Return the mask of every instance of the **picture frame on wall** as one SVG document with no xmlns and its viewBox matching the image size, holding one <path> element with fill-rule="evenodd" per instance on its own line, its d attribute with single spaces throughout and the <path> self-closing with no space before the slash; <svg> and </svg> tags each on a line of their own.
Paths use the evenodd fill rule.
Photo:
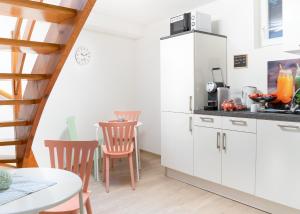
<svg viewBox="0 0 300 214">
<path fill-rule="evenodd" d="M 283 0 L 261 0 L 261 12 L 261 45 L 262 47 L 281 44 L 283 41 L 284 30 L 283 27 Z"/>
<path fill-rule="evenodd" d="M 248 68 L 246 67 L 248 67 L 248 56 L 247 54 L 244 54 L 240 55 L 234 55 L 234 69 Z"/>
</svg>

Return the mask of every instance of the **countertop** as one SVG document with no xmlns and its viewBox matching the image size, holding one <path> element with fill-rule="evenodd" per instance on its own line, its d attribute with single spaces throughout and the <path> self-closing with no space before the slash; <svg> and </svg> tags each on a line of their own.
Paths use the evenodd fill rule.
<svg viewBox="0 0 300 214">
<path fill-rule="evenodd" d="M 196 110 L 195 109 L 194 114 L 210 115 L 217 116 L 236 117 L 245 118 L 249 118 L 265 120 L 274 120 L 278 121 L 295 122 L 300 122 L 300 114 L 292 114 L 272 113 L 268 113 L 262 112 L 252 113 L 249 111 L 235 111 L 231 112 L 219 111 Z"/>
</svg>

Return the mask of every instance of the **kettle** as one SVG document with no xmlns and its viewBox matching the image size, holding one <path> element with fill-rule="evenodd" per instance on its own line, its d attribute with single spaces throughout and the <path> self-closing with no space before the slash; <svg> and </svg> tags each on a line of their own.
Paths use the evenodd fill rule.
<svg viewBox="0 0 300 214">
<path fill-rule="evenodd" d="M 242 104 L 246 106 L 248 109 L 251 108 L 251 104 L 254 104 L 254 101 L 249 98 L 249 95 L 257 92 L 257 88 L 252 86 L 246 86 L 242 88 Z"/>
</svg>

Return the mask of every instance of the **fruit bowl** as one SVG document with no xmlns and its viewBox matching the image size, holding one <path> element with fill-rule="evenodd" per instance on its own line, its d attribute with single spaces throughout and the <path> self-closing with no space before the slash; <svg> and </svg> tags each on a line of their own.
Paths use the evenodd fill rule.
<svg viewBox="0 0 300 214">
<path fill-rule="evenodd" d="M 273 94 L 265 94 L 253 93 L 255 94 L 251 94 L 250 93 L 249 98 L 256 102 L 266 102 L 266 103 L 275 101 L 277 99 L 277 95 Z"/>
</svg>

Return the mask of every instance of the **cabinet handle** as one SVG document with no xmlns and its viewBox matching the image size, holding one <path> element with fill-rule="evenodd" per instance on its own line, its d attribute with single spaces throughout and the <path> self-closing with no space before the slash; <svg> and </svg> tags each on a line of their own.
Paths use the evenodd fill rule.
<svg viewBox="0 0 300 214">
<path fill-rule="evenodd" d="M 280 128 L 285 129 L 299 129 L 299 126 L 285 125 L 278 125 Z"/>
<path fill-rule="evenodd" d="M 192 112 L 193 111 L 192 106 L 192 101 L 193 97 L 191 95 L 189 98 L 189 110 Z"/>
<path fill-rule="evenodd" d="M 223 133 L 223 143 L 222 141 L 223 147 L 223 149 L 226 153 L 227 147 L 226 143 L 227 145 L 226 140 L 226 133 Z"/>
<path fill-rule="evenodd" d="M 221 135 L 220 137 L 221 133 L 219 132 L 217 132 L 217 149 L 220 150 L 221 150 L 220 141 L 220 139 Z"/>
<path fill-rule="evenodd" d="M 246 126 L 247 124 L 247 122 L 246 121 L 238 120 L 230 120 L 234 126 L 235 125 Z"/>
<path fill-rule="evenodd" d="M 193 129 L 192 128 L 192 117 L 189 117 L 189 130 L 192 134 Z"/>
<path fill-rule="evenodd" d="M 205 122 L 209 122 L 213 123 L 215 121 L 213 120 L 215 119 L 211 118 L 200 117 L 201 121 Z"/>
</svg>

